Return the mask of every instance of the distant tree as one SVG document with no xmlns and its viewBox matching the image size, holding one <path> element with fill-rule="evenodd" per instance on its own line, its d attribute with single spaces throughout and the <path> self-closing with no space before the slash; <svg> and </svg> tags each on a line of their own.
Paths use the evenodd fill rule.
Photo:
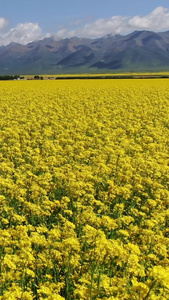
<svg viewBox="0 0 169 300">
<path fill-rule="evenodd" d="M 17 75 L 1 75 L 0 78 L 0 80 L 18 80 L 16 79 L 21 78 Z"/>
<path fill-rule="evenodd" d="M 43 77 L 38 75 L 35 75 L 34 78 L 36 80 L 43 80 Z"/>
</svg>

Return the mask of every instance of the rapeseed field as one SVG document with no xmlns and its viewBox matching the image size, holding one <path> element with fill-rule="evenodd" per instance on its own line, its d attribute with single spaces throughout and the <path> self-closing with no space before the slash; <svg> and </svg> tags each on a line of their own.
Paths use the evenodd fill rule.
<svg viewBox="0 0 169 300">
<path fill-rule="evenodd" d="M 0 82 L 0 300 L 79 300 L 169 300 L 169 116 L 169 79 L 127 80 L 18 81 L 12 82 Z"/>
</svg>

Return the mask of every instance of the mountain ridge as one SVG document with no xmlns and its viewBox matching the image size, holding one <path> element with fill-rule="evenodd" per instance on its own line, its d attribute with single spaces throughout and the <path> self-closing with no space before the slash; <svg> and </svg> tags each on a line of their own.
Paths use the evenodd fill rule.
<svg viewBox="0 0 169 300">
<path fill-rule="evenodd" d="M 86 73 L 120 72 L 127 71 L 137 72 L 138 71 L 154 71 L 169 70 L 169 31 L 159 33 L 151 31 L 135 31 L 124 36 L 122 35 L 109 35 L 102 37 L 93 39 L 73 37 L 64 39 L 57 41 L 52 37 L 46 38 L 42 40 L 32 42 L 25 45 L 12 42 L 9 45 L 0 47 L 0 75 L 13 74 L 47 74 Z"/>
</svg>

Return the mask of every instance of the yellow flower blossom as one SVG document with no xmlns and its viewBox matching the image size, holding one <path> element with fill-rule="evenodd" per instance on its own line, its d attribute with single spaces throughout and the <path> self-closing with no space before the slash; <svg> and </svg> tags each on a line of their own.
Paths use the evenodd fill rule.
<svg viewBox="0 0 169 300">
<path fill-rule="evenodd" d="M 131 299 L 169 300 L 168 270 L 169 260 L 168 256 L 169 220 L 169 157 L 169 96 L 168 79 L 131 80 L 88 80 L 22 81 L 0 82 L 0 271 L 0 300 L 21 300 L 45 299 L 50 300 L 79 299 L 86 300 L 97 299 L 110 300 Z"/>
</svg>

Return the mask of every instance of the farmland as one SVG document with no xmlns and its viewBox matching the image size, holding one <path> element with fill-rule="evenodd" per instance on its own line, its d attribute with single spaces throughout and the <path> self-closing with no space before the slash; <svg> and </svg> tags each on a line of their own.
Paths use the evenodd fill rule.
<svg viewBox="0 0 169 300">
<path fill-rule="evenodd" d="M 168 254 L 169 244 L 169 88 L 168 79 L 71 80 L 0 82 L 0 300 L 79 300 L 165 300 L 169 299 L 169 258 Z"/>
</svg>

